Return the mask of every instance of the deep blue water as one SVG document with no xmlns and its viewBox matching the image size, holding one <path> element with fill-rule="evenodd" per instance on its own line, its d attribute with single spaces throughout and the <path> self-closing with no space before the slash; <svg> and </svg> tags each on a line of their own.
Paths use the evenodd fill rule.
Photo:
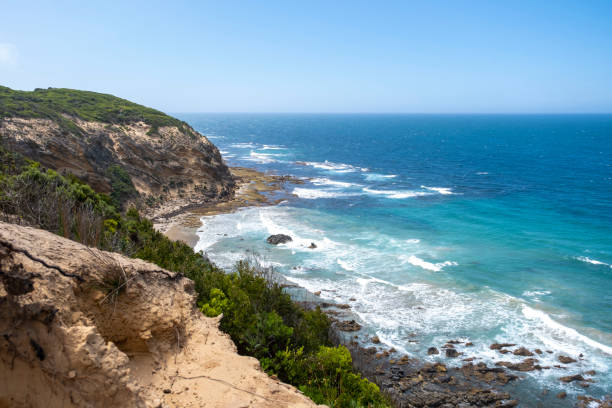
<svg viewBox="0 0 612 408">
<path fill-rule="evenodd" d="M 322 297 L 352 304 L 361 321 L 387 345 L 427 359 L 425 349 L 457 337 L 474 342 L 475 347 L 460 351 L 491 361 L 520 359 L 490 351 L 488 345 L 497 340 L 553 351 L 538 357 L 541 365 L 554 365 L 559 354 L 585 357 L 565 370 L 552 369 L 528 374 L 534 400 L 538 388 L 565 389 L 571 398 L 586 391 L 577 385 L 561 386 L 558 376 L 594 369 L 597 373 L 587 393 L 598 396 L 611 392 L 612 332 L 612 115 L 456 115 L 263 115 L 179 114 L 220 148 L 228 165 L 243 165 L 309 179 L 305 184 L 291 187 L 295 197 L 276 207 L 242 209 L 236 213 L 204 218 L 198 249 L 204 250 L 219 264 L 228 267 L 250 250 L 290 279 L 312 291 L 322 290 Z M 271 247 L 264 242 L 269 233 L 287 232 L 295 241 L 287 246 Z M 318 249 L 306 249 L 314 241 Z"/>
</svg>

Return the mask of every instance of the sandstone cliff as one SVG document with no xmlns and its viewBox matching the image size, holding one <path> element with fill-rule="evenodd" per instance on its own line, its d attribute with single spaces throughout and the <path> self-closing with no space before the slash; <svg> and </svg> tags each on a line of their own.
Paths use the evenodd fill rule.
<svg viewBox="0 0 612 408">
<path fill-rule="evenodd" d="M 231 407 L 314 406 L 312 402 L 293 388 L 269 377 L 259 369 L 259 363 L 253 358 L 237 355 L 230 338 L 218 330 L 218 320 L 205 317 L 195 309 L 193 284 L 189 279 L 146 262 L 90 248 L 41 230 L 0 222 L 0 373 L 0 407 Z"/>
<path fill-rule="evenodd" d="M 155 110 L 108 95 L 90 92 L 60 89 L 37 90 L 30 92 L 15 91 L 0 86 L 0 136 L 11 149 L 62 173 L 69 172 L 86 182 L 99 192 L 111 194 L 123 201 L 135 201 L 138 192 L 144 208 L 153 208 L 174 203 L 176 207 L 229 198 L 233 195 L 235 183 L 217 148 L 205 137 L 183 122 Z"/>
</svg>

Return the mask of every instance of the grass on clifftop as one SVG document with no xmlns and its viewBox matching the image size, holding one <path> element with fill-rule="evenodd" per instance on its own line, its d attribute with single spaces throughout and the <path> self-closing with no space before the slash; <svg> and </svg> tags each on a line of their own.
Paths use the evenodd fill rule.
<svg viewBox="0 0 612 408">
<path fill-rule="evenodd" d="M 160 111 L 147 107 L 107 94 L 61 88 L 36 89 L 32 91 L 24 91 L 14 90 L 0 85 L 0 119 L 10 117 L 50 119 L 59 123 L 63 130 L 73 133 L 80 133 L 79 128 L 67 117 L 75 117 L 87 121 L 97 121 L 110 124 L 127 124 L 142 121 L 151 126 L 150 134 L 155 134 L 160 127 L 167 126 L 176 126 L 183 132 L 195 138 L 195 133 L 189 125 Z"/>
<path fill-rule="evenodd" d="M 353 369 L 350 352 L 343 346 L 333 347 L 329 337 L 330 320 L 319 310 L 305 310 L 292 300 L 280 286 L 266 277 L 266 271 L 248 262 L 239 262 L 231 272 L 224 271 L 184 243 L 172 241 L 154 229 L 151 221 L 140 216 L 137 210 L 131 209 L 123 214 L 117 210 L 111 197 L 98 193 L 74 177 L 65 177 L 17 154 L 8 151 L 0 145 L 0 218 L 6 221 L 35 226 L 88 245 L 142 259 L 156 264 L 166 269 L 183 274 L 194 281 L 198 307 L 207 315 L 216 316 L 223 312 L 220 328 L 231 336 L 240 353 L 258 358 L 264 370 L 297 387 L 315 402 L 333 407 L 389 407 L 388 402 L 376 385 L 364 378 Z M 103 285 L 111 296 L 121 296 L 120 290 L 123 286 L 121 276 L 111 276 Z"/>
</svg>

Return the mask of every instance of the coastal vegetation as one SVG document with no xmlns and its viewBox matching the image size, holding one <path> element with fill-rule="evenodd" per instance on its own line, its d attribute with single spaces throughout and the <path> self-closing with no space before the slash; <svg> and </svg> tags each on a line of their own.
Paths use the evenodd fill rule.
<svg viewBox="0 0 612 408">
<path fill-rule="evenodd" d="M 196 253 L 186 244 L 170 240 L 164 235 L 154 229 L 151 221 L 143 217 L 133 207 L 122 214 L 119 206 L 122 200 L 130 195 L 130 186 L 119 168 L 109 170 L 122 186 L 115 197 L 98 193 L 74 176 L 61 175 L 0 145 L 0 215 L 6 221 L 38 227 L 85 244 L 152 262 L 166 269 L 181 273 L 193 280 L 200 310 L 208 316 L 222 315 L 220 328 L 231 336 L 240 353 L 258 358 L 264 370 L 297 387 L 315 402 L 333 407 L 388 407 L 388 402 L 376 385 L 361 377 L 352 367 L 351 355 L 345 347 L 332 345 L 329 335 L 330 321 L 319 309 L 306 310 L 292 300 L 282 287 L 269 278 L 268 271 L 250 262 L 238 262 L 231 273 L 221 270 L 200 253 Z"/>
<path fill-rule="evenodd" d="M 94 121 L 117 125 L 132 123 L 141 121 L 151 126 L 149 134 L 154 135 L 158 134 L 158 128 L 166 126 L 175 126 L 182 132 L 186 133 L 195 139 L 196 135 L 189 125 L 160 111 L 131 102 L 111 95 L 87 91 L 59 88 L 36 89 L 32 91 L 24 91 L 14 90 L 0 85 L 0 119 L 13 117 L 24 118 L 50 119 L 58 123 L 65 132 L 76 134 L 81 134 L 81 130 L 74 122 L 75 118 L 86 121 Z"/>
</svg>

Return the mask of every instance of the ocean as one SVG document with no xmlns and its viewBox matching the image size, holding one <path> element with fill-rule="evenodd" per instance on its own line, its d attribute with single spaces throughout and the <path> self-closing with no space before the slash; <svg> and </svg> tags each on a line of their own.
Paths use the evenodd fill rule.
<svg viewBox="0 0 612 408">
<path fill-rule="evenodd" d="M 500 361 L 521 361 L 524 357 L 500 354 L 488 347 L 494 342 L 507 342 L 545 351 L 537 357 L 541 366 L 559 365 L 558 355 L 567 355 L 579 361 L 563 368 L 528 372 L 516 391 L 523 401 L 540 401 L 543 388 L 554 394 L 565 389 L 569 398 L 554 404 L 570 406 L 576 395 L 585 394 L 600 397 L 612 391 L 612 115 L 453 115 L 301 114 L 178 114 L 219 147 L 228 165 L 250 167 L 305 179 L 305 184 L 289 186 L 293 196 L 276 206 L 241 209 L 235 213 L 203 217 L 196 250 L 202 250 L 221 267 L 230 268 L 238 260 L 254 253 L 262 264 L 272 266 L 291 281 L 313 292 L 321 290 L 321 298 L 350 304 L 368 334 L 377 335 L 383 344 L 424 360 L 446 360 L 439 356 L 427 356 L 427 348 L 455 339 L 472 342 L 475 346 L 460 348 L 464 358 L 476 355 L 488 364 Z M 575 383 L 561 384 L 559 377 L 591 370 L 596 372 L 588 390 Z M 273 233 L 288 233 L 294 241 L 275 247 L 264 242 Z M 307 248 L 314 241 L 316 249 Z"/>
</svg>

